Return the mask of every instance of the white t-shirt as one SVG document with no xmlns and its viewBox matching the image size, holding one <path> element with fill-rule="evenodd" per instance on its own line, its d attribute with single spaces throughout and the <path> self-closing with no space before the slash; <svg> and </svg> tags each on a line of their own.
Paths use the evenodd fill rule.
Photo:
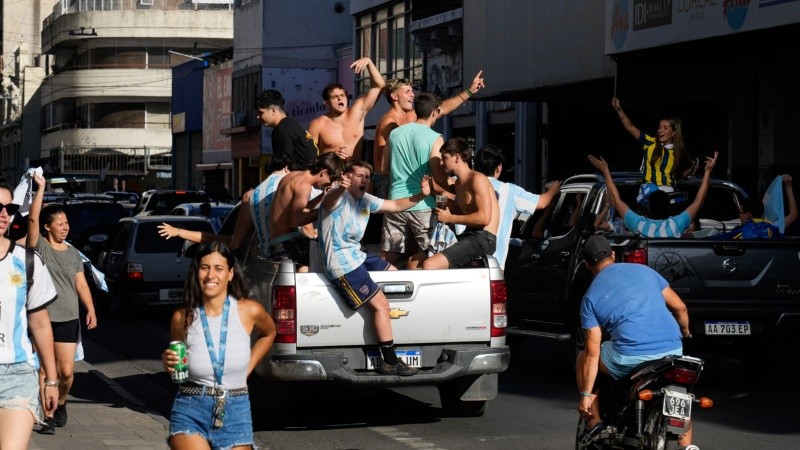
<svg viewBox="0 0 800 450">
<path fill-rule="evenodd" d="M 27 315 L 29 311 L 44 307 L 55 300 L 57 295 L 55 287 L 48 271 L 38 254 L 34 257 L 33 287 L 27 296 L 27 275 L 25 265 L 25 249 L 12 243 L 13 247 L 0 261 L 0 364 L 27 362 L 33 366 L 34 362 L 32 347 L 28 334 L 28 326 Z"/>
</svg>

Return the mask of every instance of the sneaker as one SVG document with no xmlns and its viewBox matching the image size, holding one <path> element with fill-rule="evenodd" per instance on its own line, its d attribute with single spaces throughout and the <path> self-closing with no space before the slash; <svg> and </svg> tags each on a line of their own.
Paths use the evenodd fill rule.
<svg viewBox="0 0 800 450">
<path fill-rule="evenodd" d="M 50 435 L 55 435 L 55 419 L 50 417 L 46 417 L 44 422 L 37 431 L 39 434 Z"/>
<path fill-rule="evenodd" d="M 601 421 L 591 428 L 586 428 L 583 433 L 580 437 L 578 441 L 579 446 L 583 447 L 587 446 L 593 442 L 599 434 L 604 428 L 604 423 Z"/>
<path fill-rule="evenodd" d="M 693 444 L 691 444 L 687 446 L 682 450 L 700 450 L 699 447 Z"/>
<path fill-rule="evenodd" d="M 411 376 L 415 375 L 420 371 L 416 368 L 410 367 L 407 364 L 400 360 L 398 360 L 396 365 L 392 365 L 388 364 L 384 361 L 381 362 L 381 366 L 378 372 L 383 375 L 388 375 Z"/>
<path fill-rule="evenodd" d="M 54 413 L 55 427 L 63 427 L 66 425 L 68 417 L 66 408 L 66 404 L 58 405 Z"/>
</svg>

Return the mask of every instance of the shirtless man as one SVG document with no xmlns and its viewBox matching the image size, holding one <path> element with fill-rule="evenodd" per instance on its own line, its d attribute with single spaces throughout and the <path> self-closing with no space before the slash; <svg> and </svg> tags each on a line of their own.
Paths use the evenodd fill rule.
<svg viewBox="0 0 800 450">
<path fill-rule="evenodd" d="M 334 152 L 341 158 L 346 160 L 355 155 L 360 155 L 361 141 L 364 134 L 365 118 L 367 114 L 374 106 L 385 84 L 384 80 L 374 63 L 368 58 L 361 58 L 349 66 L 359 75 L 365 68 L 369 71 L 371 86 L 368 92 L 360 97 L 348 108 L 347 92 L 341 84 L 333 83 L 326 86 L 322 93 L 323 101 L 328 109 L 327 113 L 313 120 L 309 125 L 308 131 L 316 143 L 319 153 Z"/>
<path fill-rule="evenodd" d="M 373 177 L 376 194 L 385 199 L 385 192 L 388 188 L 389 166 L 388 158 L 384 157 L 391 131 L 400 126 L 417 120 L 417 116 L 414 110 L 414 100 L 415 96 L 409 79 L 391 79 L 386 82 L 384 94 L 390 105 L 390 110 L 382 116 L 376 127 L 373 156 L 373 163 L 375 170 Z M 440 109 L 439 116 L 447 115 L 456 109 L 485 86 L 481 69 L 474 78 L 469 88 L 442 102 Z"/>
<path fill-rule="evenodd" d="M 499 221 L 499 207 L 493 186 L 485 175 L 469 168 L 468 162 L 472 155 L 472 150 L 462 138 L 454 138 L 447 141 L 441 148 L 442 166 L 449 176 L 457 177 L 455 184 L 450 186 L 455 192 L 455 200 L 448 200 L 448 207 L 444 209 L 435 208 L 439 222 L 447 224 L 466 224 L 466 231 L 458 236 L 458 242 L 426 259 L 422 263 L 423 269 L 443 269 L 468 266 L 473 259 L 488 255 L 492 255 L 496 248 L 496 237 Z"/>
<path fill-rule="evenodd" d="M 310 200 L 313 187 L 322 190 L 341 177 L 345 162 L 334 153 L 327 153 L 317 157 L 307 170 L 291 172 L 283 177 L 274 194 L 268 219 L 269 223 L 269 259 L 292 259 L 298 266 L 298 271 L 306 271 L 309 263 L 309 238 L 300 232 L 298 228 L 317 220 L 320 211 L 316 208 L 322 199 L 322 194 Z"/>
</svg>

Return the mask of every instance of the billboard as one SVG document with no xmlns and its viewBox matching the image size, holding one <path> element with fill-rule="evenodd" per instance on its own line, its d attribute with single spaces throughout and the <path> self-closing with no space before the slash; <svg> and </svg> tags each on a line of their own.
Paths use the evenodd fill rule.
<svg viewBox="0 0 800 450">
<path fill-rule="evenodd" d="M 642 49 L 750 31 L 800 23 L 800 0 L 605 0 L 605 53 L 609 55 Z"/>
</svg>

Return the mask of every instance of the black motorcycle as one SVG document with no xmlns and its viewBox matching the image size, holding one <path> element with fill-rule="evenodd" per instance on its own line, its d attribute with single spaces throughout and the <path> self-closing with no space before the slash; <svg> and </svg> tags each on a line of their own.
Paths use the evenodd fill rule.
<svg viewBox="0 0 800 450">
<path fill-rule="evenodd" d="M 598 377 L 600 406 L 604 429 L 585 437 L 585 421 L 582 417 L 577 425 L 576 449 L 634 448 L 639 449 L 664 450 L 679 448 L 678 437 L 686 432 L 693 405 L 698 403 L 701 408 L 711 408 L 714 402 L 707 398 L 696 398 L 692 392 L 705 363 L 702 359 L 688 356 L 668 356 L 661 359 L 645 362 L 636 367 L 627 379 L 613 380 L 607 376 Z"/>
</svg>

